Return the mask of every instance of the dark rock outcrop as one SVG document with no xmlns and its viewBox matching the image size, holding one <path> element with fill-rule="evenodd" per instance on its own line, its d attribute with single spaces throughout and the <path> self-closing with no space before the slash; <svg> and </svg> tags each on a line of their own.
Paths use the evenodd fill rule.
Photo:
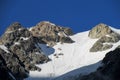
<svg viewBox="0 0 120 80">
<path fill-rule="evenodd" d="M 5 70 L 5 74 L 9 77 L 7 78 L 15 78 L 16 80 L 20 79 L 24 79 L 24 78 L 28 77 L 28 73 L 29 73 L 25 68 L 25 67 L 21 62 L 17 57 L 15 57 L 17 56 L 12 53 L 8 53 L 3 50 L 0 48 L 0 60 L 1 66 L 0 67 Z M 10 79 L 13 80 L 15 79 Z M 5 80 L 7 80 L 6 78 Z"/>
<path fill-rule="evenodd" d="M 60 27 L 62 26 L 57 26 L 54 24 L 47 21 L 44 21 L 37 24 L 37 25 L 31 28 L 30 29 L 30 30 L 33 35 L 33 36 L 38 37 L 39 37 L 46 43 L 50 46 L 54 46 L 57 42 L 66 43 L 73 43 L 74 42 L 69 36 L 73 34 L 72 30 L 70 28 Z"/>
<path fill-rule="evenodd" d="M 96 70 L 98 71 L 93 72 L 88 75 L 81 77 L 80 77 L 77 79 L 75 80 L 120 80 L 120 72 L 119 74 L 120 70 L 120 46 L 119 46 L 113 51 L 109 51 L 111 52 L 107 53 L 105 57 L 102 61 L 102 63 L 103 65 Z"/>
<path fill-rule="evenodd" d="M 15 22 L 9 26 L 6 31 L 7 32 L 9 32 L 17 30 L 23 27 L 20 26 L 22 26 L 19 22 Z"/>
<path fill-rule="evenodd" d="M 8 28 L 4 35 L 1 37 L 1 39 L 4 45 L 6 45 L 9 50 L 17 55 L 21 61 L 22 60 L 24 62 L 29 61 L 28 63 L 34 62 L 35 63 L 40 63 L 40 62 L 48 60 L 48 58 L 43 54 L 41 54 L 42 52 L 39 46 L 37 46 L 38 42 L 39 44 L 40 42 L 41 41 L 36 38 L 32 36 L 31 32 L 21 26 L 21 24 L 15 23 L 11 26 L 9 27 Z M 25 59 L 22 58 L 26 57 L 25 58 Z M 35 57 L 37 58 L 34 58 Z M 42 58 L 43 57 L 45 58 Z"/>
<path fill-rule="evenodd" d="M 14 80 L 14 76 L 13 75 L 7 67 L 5 60 L 3 59 L 1 55 L 0 56 L 0 79 L 3 80 Z M 5 53 L 4 50 L 3 53 Z M 0 50 L 1 52 L 1 48 Z"/>
<path fill-rule="evenodd" d="M 13 42 L 18 42 L 20 40 L 24 40 L 21 38 L 25 38 L 23 39 L 31 37 L 32 35 L 28 30 L 22 27 L 20 23 L 12 23 L 14 24 L 10 25 L 2 36 L 1 39 L 2 44 L 11 44 L 11 45 L 15 43 Z"/>
</svg>

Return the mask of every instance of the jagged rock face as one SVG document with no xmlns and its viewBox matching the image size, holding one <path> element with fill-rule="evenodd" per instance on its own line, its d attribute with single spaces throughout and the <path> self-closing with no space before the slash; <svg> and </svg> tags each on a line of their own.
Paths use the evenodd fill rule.
<svg viewBox="0 0 120 80">
<path fill-rule="evenodd" d="M 15 22 L 9 26 L 6 31 L 7 32 L 9 32 L 17 30 L 21 28 L 22 28 L 20 23 L 19 22 Z"/>
<path fill-rule="evenodd" d="M 29 71 L 25 70 L 24 66 L 21 62 L 16 56 L 16 55 L 12 53 L 8 53 L 3 50 L 0 48 L 0 57 L 2 62 L 0 63 L 4 64 L 4 65 L 6 69 L 6 73 L 10 73 L 17 79 L 23 79 L 27 77 L 28 77 L 28 72 Z M 10 75 L 9 77 L 11 77 Z M 2 67 L 2 66 L 1 65 L 1 67 Z"/>
<path fill-rule="evenodd" d="M 26 65 L 28 65 L 30 63 L 36 64 L 37 63 L 44 63 L 44 61 L 48 61 L 49 60 L 48 57 L 43 54 L 40 54 L 43 52 L 39 50 L 41 50 L 40 47 L 36 46 L 37 44 L 36 42 L 35 44 L 34 38 L 30 37 L 32 38 L 30 38 L 27 40 L 20 41 L 19 44 L 15 44 L 11 46 L 10 47 L 9 49 L 14 53 L 18 55 L 20 60 Z"/>
<path fill-rule="evenodd" d="M 65 28 L 58 26 L 57 26 L 54 24 L 47 21 L 45 21 L 38 23 L 38 24 L 30 29 L 31 33 L 32 31 L 33 36 L 37 37 L 41 37 L 44 42 L 45 42 L 50 46 L 54 46 L 57 42 L 66 43 L 72 43 L 73 42 L 71 38 L 68 37 L 68 36 L 73 34 L 72 30 L 69 28 Z"/>
<path fill-rule="evenodd" d="M 120 46 L 113 51 L 111 51 L 108 53 L 106 55 L 102 62 L 103 65 L 97 69 L 98 70 L 88 75 L 84 76 L 81 78 L 75 79 L 78 80 L 120 80 L 120 72 L 119 74 L 120 70 Z"/>
<path fill-rule="evenodd" d="M 107 25 L 103 24 L 100 24 L 98 25 L 92 29 L 89 33 L 89 37 L 95 39 L 93 38 L 98 38 L 98 39 L 92 47 L 91 46 L 90 52 L 104 51 L 105 50 L 112 48 L 113 44 L 112 46 L 112 43 L 115 43 L 119 41 L 120 39 L 120 34 L 118 34 L 111 30 Z"/>
<path fill-rule="evenodd" d="M 9 53 L 5 53 L 1 48 L 0 53 L 0 54 L 3 58 L 3 60 L 4 58 L 7 65 L 6 67 L 10 70 L 11 70 L 11 71 L 15 77 L 16 78 L 21 79 L 22 77 L 22 79 L 27 77 L 26 75 L 26 71 L 29 72 L 29 70 L 36 70 L 40 71 L 41 69 L 38 67 L 34 65 L 37 64 L 47 62 L 49 61 L 49 59 L 42 51 L 38 44 L 39 43 L 43 42 L 42 41 L 40 38 L 34 37 L 30 31 L 29 30 L 22 27 L 21 24 L 17 23 L 13 23 L 15 24 L 10 25 L 10 27 L 8 27 L 6 31 L 2 36 L 0 39 L 1 44 L 0 46 L 3 45 L 8 48 Z"/>
<path fill-rule="evenodd" d="M 105 24 L 102 23 L 97 25 L 89 32 L 89 36 L 88 34 L 89 37 L 94 39 L 95 38 L 99 38 L 111 33 L 112 33 L 112 30 Z"/>
<path fill-rule="evenodd" d="M 104 51 L 105 50 L 112 48 L 113 45 L 111 44 L 118 42 L 120 39 L 120 35 L 116 33 L 112 33 L 110 34 L 108 35 L 110 36 L 104 36 L 97 40 L 93 46 L 91 47 L 90 52 Z"/>
<path fill-rule="evenodd" d="M 0 79 L 3 80 L 14 80 L 13 76 L 12 78 L 13 75 L 12 74 L 10 75 L 11 72 L 10 71 L 7 67 L 6 64 L 5 60 L 3 59 L 1 55 L 0 56 Z M 1 48 L 0 50 L 1 52 Z M 4 52 L 3 51 L 3 53 L 4 53 Z M 11 75 L 12 75 L 12 76 L 11 77 Z"/>
<path fill-rule="evenodd" d="M 18 41 L 22 39 L 22 38 L 26 39 L 24 38 L 28 38 L 32 36 L 32 35 L 28 30 L 24 28 L 19 24 L 19 26 L 16 24 L 15 26 L 13 23 L 13 28 L 11 24 L 11 26 L 7 28 L 6 32 L 2 35 L 1 40 L 2 44 L 7 44 L 5 43 L 13 44 L 13 43 Z M 10 30 L 11 30 L 11 31 L 10 32 Z"/>
</svg>

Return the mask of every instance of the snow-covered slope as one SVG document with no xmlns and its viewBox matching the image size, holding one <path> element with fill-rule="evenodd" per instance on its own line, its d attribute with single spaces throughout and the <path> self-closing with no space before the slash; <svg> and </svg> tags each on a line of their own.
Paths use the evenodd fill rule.
<svg viewBox="0 0 120 80">
<path fill-rule="evenodd" d="M 120 41 L 114 44 L 112 48 L 108 50 L 100 52 L 94 52 L 96 53 L 89 52 L 89 51 L 92 46 L 97 40 L 98 39 L 90 39 L 88 36 L 89 31 L 84 32 L 80 33 L 79 33 L 72 36 L 70 37 L 76 42 L 71 44 L 65 44 L 67 43 L 61 44 L 59 43 L 51 49 L 52 51 L 50 52 L 48 46 L 45 50 L 45 45 L 43 46 L 43 44 L 39 45 L 42 47 L 43 51 L 46 50 L 48 48 L 49 58 L 50 56 L 51 61 L 47 63 L 39 65 L 36 66 L 38 66 L 42 69 L 41 72 L 35 71 L 31 71 L 30 73 L 30 77 L 25 80 L 62 80 L 64 79 L 69 80 L 65 78 L 67 77 L 76 76 L 78 74 L 87 74 L 94 71 L 101 65 L 103 65 L 99 62 L 104 58 L 105 54 L 111 50 L 114 50 L 120 43 Z M 116 29 L 112 28 L 112 29 L 116 31 Z"/>
</svg>

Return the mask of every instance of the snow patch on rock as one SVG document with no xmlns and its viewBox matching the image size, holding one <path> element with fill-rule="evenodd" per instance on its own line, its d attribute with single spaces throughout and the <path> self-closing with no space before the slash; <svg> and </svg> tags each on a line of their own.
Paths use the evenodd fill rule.
<svg viewBox="0 0 120 80">
<path fill-rule="evenodd" d="M 5 52 L 10 53 L 8 50 L 8 48 L 4 45 L 0 45 L 0 48 L 4 50 Z"/>
</svg>

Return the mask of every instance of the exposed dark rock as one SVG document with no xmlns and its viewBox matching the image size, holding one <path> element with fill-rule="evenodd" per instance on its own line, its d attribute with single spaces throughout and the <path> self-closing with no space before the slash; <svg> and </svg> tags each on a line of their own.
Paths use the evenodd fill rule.
<svg viewBox="0 0 120 80">
<path fill-rule="evenodd" d="M 13 75 L 7 67 L 6 64 L 5 60 L 3 59 L 1 55 L 0 56 L 0 79 L 3 80 L 14 80 L 14 76 Z M 1 49 L 0 48 L 0 50 L 1 50 Z"/>
<path fill-rule="evenodd" d="M 15 22 L 9 26 L 6 31 L 6 32 L 10 33 L 9 32 L 17 30 L 21 28 L 22 28 L 20 23 L 19 22 Z"/>
<path fill-rule="evenodd" d="M 7 53 L 3 50 L 0 48 L 0 56 L 2 60 L 2 62 L 4 65 L 6 69 L 5 71 L 7 71 L 7 73 L 11 73 L 16 79 L 23 79 L 27 77 L 28 77 L 28 72 L 29 71 L 25 70 L 24 66 L 17 58 L 13 53 Z M 11 77 L 10 75 L 9 77 Z"/>
<path fill-rule="evenodd" d="M 39 43 L 43 43 L 44 42 L 40 39 L 42 38 L 34 37 L 32 34 L 28 29 L 23 28 L 21 24 L 19 23 L 14 23 L 10 25 L 0 39 L 0 45 L 5 45 L 7 48 L 9 52 L 10 53 L 5 52 L 4 50 L 0 49 L 0 55 L 4 60 L 6 64 L 6 68 L 8 68 L 16 79 L 19 80 L 21 80 L 27 77 L 28 77 L 29 70 L 36 70 L 41 71 L 41 69 L 39 67 L 35 66 L 35 64 L 44 63 L 49 61 L 49 58 L 44 54 L 39 46 L 40 45 L 36 45 Z"/>
<path fill-rule="evenodd" d="M 1 42 L 4 44 L 14 44 L 12 43 L 16 42 L 20 40 L 24 40 L 21 38 L 28 38 L 32 36 L 32 35 L 27 29 L 23 28 L 19 29 L 21 30 L 17 29 L 14 31 L 7 32 L 7 31 L 3 34 L 1 38 Z M 11 26 L 10 25 L 10 27 L 11 27 Z M 9 28 L 8 27 L 8 29 L 9 29 Z"/>
<path fill-rule="evenodd" d="M 120 50 L 119 46 L 113 51 L 109 51 L 111 52 L 107 53 L 105 57 L 102 61 L 102 63 L 103 65 L 96 70 L 98 71 L 93 72 L 88 75 L 81 77 L 80 77 L 77 79 L 75 80 L 120 80 L 120 72 L 119 74 L 120 70 Z"/>
</svg>

